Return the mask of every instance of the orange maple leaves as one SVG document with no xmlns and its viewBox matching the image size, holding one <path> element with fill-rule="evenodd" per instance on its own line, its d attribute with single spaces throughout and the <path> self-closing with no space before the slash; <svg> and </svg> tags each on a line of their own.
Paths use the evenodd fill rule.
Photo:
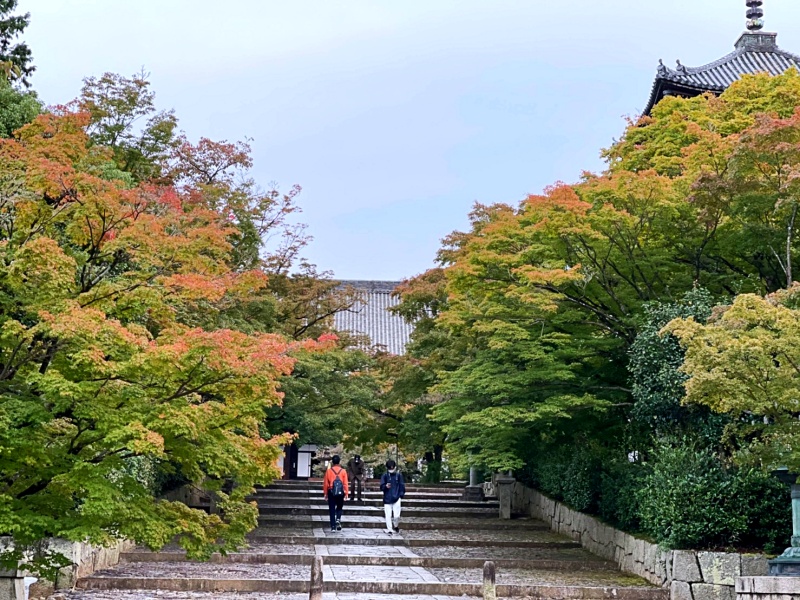
<svg viewBox="0 0 800 600">
<path fill-rule="evenodd" d="M 295 343 L 273 333 L 248 333 L 227 328 L 202 329 L 196 322 L 213 322 L 214 312 L 264 293 L 269 279 L 262 268 L 238 270 L 232 257 L 234 237 L 239 233 L 229 217 L 231 210 L 218 200 L 230 191 L 228 167 L 247 167 L 251 162 L 246 144 L 182 143 L 176 152 L 183 165 L 172 167 L 181 187 L 155 182 L 135 184 L 115 167 L 109 149 L 94 145 L 86 132 L 89 116 L 62 107 L 40 117 L 17 133 L 16 139 L 0 140 L 0 221 L 0 253 L 7 263 L 5 285 L 22 307 L 20 316 L 4 321 L 0 343 L 9 352 L 27 346 L 42 350 L 29 356 L 32 377 L 39 370 L 56 396 L 76 402 L 86 401 L 115 403 L 134 392 L 142 414 L 134 428 L 114 434 L 121 440 L 129 438 L 133 452 L 170 453 L 169 426 L 182 427 L 189 407 L 204 407 L 207 433 L 214 423 L 236 423 L 242 429 L 241 439 L 232 431 L 224 434 L 247 454 L 258 457 L 265 442 L 257 435 L 264 408 L 281 400 L 277 380 L 293 371 L 293 349 L 324 350 L 335 344 L 335 335 Z M 167 429 L 157 431 L 147 414 L 155 409 Z"/>
</svg>

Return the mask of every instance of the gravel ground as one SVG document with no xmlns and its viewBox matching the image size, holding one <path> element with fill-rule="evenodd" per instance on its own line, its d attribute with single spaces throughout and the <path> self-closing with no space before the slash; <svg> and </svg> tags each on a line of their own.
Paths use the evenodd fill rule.
<svg viewBox="0 0 800 600">
<path fill-rule="evenodd" d="M 567 572 L 543 570 L 536 571 L 532 570 L 506 569 L 497 568 L 497 584 L 557 585 L 572 585 L 606 587 L 653 587 L 643 579 L 617 571 L 585 571 Z M 481 569 L 431 568 L 430 572 L 442 582 L 466 582 L 477 583 L 482 582 L 483 573 Z"/>
<path fill-rule="evenodd" d="M 311 567 L 300 565 L 271 564 L 225 563 L 167 562 L 143 562 L 141 563 L 123 563 L 112 569 L 95 572 L 93 577 L 135 577 L 184 579 L 189 578 L 239 579 L 308 579 Z"/>
</svg>

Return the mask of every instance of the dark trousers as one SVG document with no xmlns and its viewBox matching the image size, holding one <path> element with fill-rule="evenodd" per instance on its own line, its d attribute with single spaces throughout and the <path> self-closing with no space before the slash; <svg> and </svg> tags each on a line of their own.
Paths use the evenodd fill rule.
<svg viewBox="0 0 800 600">
<path fill-rule="evenodd" d="M 351 501 L 362 501 L 362 492 L 363 484 L 362 480 L 354 477 L 350 481 L 350 495 Z"/>
<path fill-rule="evenodd" d="M 344 496 L 336 498 L 331 494 L 328 494 L 328 502 L 330 517 L 330 522 L 331 528 L 336 528 L 336 522 L 341 520 L 344 501 Z"/>
</svg>

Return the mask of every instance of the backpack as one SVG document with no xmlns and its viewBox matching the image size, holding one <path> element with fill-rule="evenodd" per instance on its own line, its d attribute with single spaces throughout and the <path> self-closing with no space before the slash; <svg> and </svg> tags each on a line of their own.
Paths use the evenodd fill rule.
<svg viewBox="0 0 800 600">
<path fill-rule="evenodd" d="M 338 472 L 334 470 L 335 478 L 330 489 L 330 495 L 335 498 L 342 497 L 345 495 L 345 492 L 343 483 L 339 476 L 342 470 L 341 467 Z"/>
</svg>

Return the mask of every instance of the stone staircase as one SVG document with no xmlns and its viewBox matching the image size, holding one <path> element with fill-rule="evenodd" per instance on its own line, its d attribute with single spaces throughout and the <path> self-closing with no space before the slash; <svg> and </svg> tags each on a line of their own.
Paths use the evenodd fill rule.
<svg viewBox="0 0 800 600">
<path fill-rule="evenodd" d="M 668 592 L 618 570 L 615 565 L 591 555 L 574 542 L 550 531 L 543 523 L 531 520 L 500 521 L 497 501 L 466 502 L 461 499 L 463 487 L 451 485 L 408 485 L 401 522 L 401 534 L 385 534 L 381 496 L 373 483 L 364 496 L 364 503 L 345 503 L 342 532 L 330 532 L 327 505 L 321 496 L 320 483 L 279 481 L 255 495 L 261 513 L 259 528 L 249 536 L 249 547 L 238 553 L 215 557 L 208 563 L 189 562 L 176 547 L 157 553 L 140 550 L 124 554 L 118 567 L 79 580 L 76 590 L 61 593 L 68 600 L 161 600 L 206 599 L 297 600 L 308 597 L 310 567 L 315 556 L 322 556 L 326 600 L 413 600 L 481 597 L 483 565 L 488 559 L 496 564 L 498 596 L 568 600 L 667 600 Z"/>
</svg>

